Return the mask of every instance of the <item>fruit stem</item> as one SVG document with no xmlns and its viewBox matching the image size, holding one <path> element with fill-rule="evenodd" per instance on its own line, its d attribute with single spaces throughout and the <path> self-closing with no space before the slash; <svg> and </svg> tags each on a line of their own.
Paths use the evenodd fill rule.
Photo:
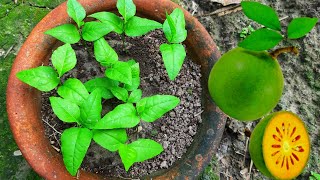
<svg viewBox="0 0 320 180">
<path fill-rule="evenodd" d="M 283 53 L 289 53 L 289 52 L 294 54 L 297 55 L 299 54 L 299 52 L 298 48 L 297 48 L 293 46 L 289 46 L 291 47 L 287 47 L 279 48 L 270 53 L 270 56 L 271 54 L 272 58 L 277 59 L 278 56 Z"/>
</svg>

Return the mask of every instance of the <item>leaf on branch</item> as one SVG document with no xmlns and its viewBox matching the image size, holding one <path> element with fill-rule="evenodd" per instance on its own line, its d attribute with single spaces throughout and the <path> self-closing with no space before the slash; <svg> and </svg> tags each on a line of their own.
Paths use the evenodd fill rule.
<svg viewBox="0 0 320 180">
<path fill-rule="evenodd" d="M 53 52 L 52 57 L 51 56 L 53 66 L 55 67 L 60 77 L 64 74 L 70 70 L 74 68 L 77 62 L 75 51 L 72 48 L 70 44 L 66 44 L 64 45 L 59 47 Z"/>
<path fill-rule="evenodd" d="M 288 31 L 287 31 L 289 40 L 290 39 L 296 39 L 300 38 L 304 36 L 312 30 L 312 29 L 316 24 L 318 22 L 318 18 L 314 18 L 302 17 L 300 18 L 295 18 L 289 23 L 288 27 Z"/>
<path fill-rule="evenodd" d="M 281 27 L 279 19 L 277 13 L 270 7 L 262 4 L 258 2 L 248 1 L 242 1 L 241 4 L 244 14 L 249 18 L 271 29 L 273 29 L 279 31 L 281 30 Z"/>
<path fill-rule="evenodd" d="M 153 30 L 161 28 L 163 26 L 159 22 L 147 19 L 134 16 L 128 21 L 125 27 L 125 34 L 128 36 L 134 37 L 136 36 L 140 36 L 144 35 Z"/>
<path fill-rule="evenodd" d="M 101 118 L 102 107 L 101 100 L 101 93 L 99 89 L 95 90 L 85 99 L 85 100 L 80 106 L 80 124 L 88 128 L 92 129 Z"/>
<path fill-rule="evenodd" d="M 70 17 L 76 22 L 79 28 L 83 25 L 83 19 L 85 18 L 86 14 L 86 12 L 82 5 L 76 0 L 68 0 L 67 5 L 67 12 Z"/>
<path fill-rule="evenodd" d="M 110 90 L 110 88 L 117 86 L 118 86 L 119 82 L 117 81 L 112 80 L 106 77 L 102 77 L 104 78 L 98 78 L 92 79 L 88 81 L 84 84 L 86 88 L 89 92 L 93 92 L 94 90 L 99 89 L 101 93 L 102 98 L 107 99 L 113 98 L 114 97 Z"/>
<path fill-rule="evenodd" d="M 105 73 L 108 78 L 124 83 L 130 85 L 132 85 L 132 78 L 131 67 L 125 62 L 120 61 L 116 61 L 111 68 L 107 68 Z"/>
<path fill-rule="evenodd" d="M 259 29 L 254 32 L 237 45 L 243 48 L 255 51 L 261 51 L 270 49 L 277 45 L 283 38 L 282 35 L 275 31 L 263 28 L 264 29 Z"/>
<path fill-rule="evenodd" d="M 163 30 L 166 38 L 169 42 L 174 43 L 180 43 L 184 41 L 186 39 L 187 35 L 187 31 L 185 28 L 185 21 L 184 14 L 182 10 L 177 8 L 169 15 L 167 15 L 167 19 L 165 21 L 163 25 Z"/>
<path fill-rule="evenodd" d="M 84 40 L 89 41 L 95 41 L 113 31 L 113 27 L 108 25 L 108 24 L 103 23 L 99 22 L 88 22 L 84 24 L 82 31 L 82 36 Z"/>
<path fill-rule="evenodd" d="M 89 95 L 89 94 L 85 87 L 80 80 L 79 80 L 75 78 L 69 78 L 69 79 L 65 81 L 63 85 L 59 87 L 57 91 L 59 95 L 65 99 L 67 99 L 77 104 L 77 105 L 81 105 Z"/>
<path fill-rule="evenodd" d="M 107 24 L 113 27 L 115 32 L 119 34 L 122 34 L 123 32 L 123 21 L 120 17 L 113 13 L 109 12 L 98 12 L 88 16 L 91 17 L 92 17 L 97 19 L 103 23 Z"/>
<path fill-rule="evenodd" d="M 113 87 L 110 88 L 110 89 L 113 95 L 118 99 L 124 102 L 126 102 L 128 98 L 128 91 L 124 88 L 119 87 L 115 86 Z"/>
<path fill-rule="evenodd" d="M 131 103 L 136 103 L 141 99 L 142 95 L 142 90 L 140 89 L 136 89 L 132 91 L 128 99 L 128 102 Z"/>
<path fill-rule="evenodd" d="M 118 62 L 118 56 L 114 49 L 111 47 L 103 37 L 102 37 L 95 41 L 94 42 L 94 54 L 97 61 L 101 63 L 102 66 L 110 66 L 116 62 L 117 60 Z"/>
<path fill-rule="evenodd" d="M 104 148 L 108 150 L 113 152 L 118 150 L 120 145 L 125 143 L 128 139 L 126 132 L 126 129 L 112 129 L 110 130 L 93 130 L 93 138 L 95 142 Z"/>
<path fill-rule="evenodd" d="M 135 149 L 136 153 L 137 151 L 137 156 L 135 160 L 135 162 L 142 162 L 146 160 L 150 159 L 160 154 L 163 150 L 163 149 L 162 145 L 155 141 L 150 139 L 139 139 L 135 141 L 128 145 L 128 147 Z"/>
<path fill-rule="evenodd" d="M 132 103 L 127 103 L 125 104 L 121 104 L 105 115 L 96 125 L 94 129 L 108 129 L 127 128 L 131 128 L 135 126 L 140 122 L 140 118 L 137 115 L 137 113 L 135 108 Z"/>
<path fill-rule="evenodd" d="M 132 82 L 131 85 L 125 84 L 124 89 L 125 87 L 128 91 L 132 91 L 138 88 L 140 84 L 140 68 L 139 63 L 138 63 L 133 60 L 130 60 L 126 62 L 130 67 L 131 69 L 132 78 Z"/>
<path fill-rule="evenodd" d="M 80 110 L 78 106 L 74 103 L 66 99 L 63 99 L 59 97 L 52 97 L 48 98 L 50 99 L 51 106 L 53 110 L 54 114 L 56 114 L 59 119 L 64 122 L 78 122 L 80 117 Z"/>
<path fill-rule="evenodd" d="M 152 122 L 159 118 L 169 111 L 175 108 L 180 102 L 179 98 L 169 95 L 153 95 L 155 96 L 146 97 L 137 102 L 136 106 L 138 114 L 140 115 L 141 119 L 147 122 Z"/>
<path fill-rule="evenodd" d="M 132 0 L 118 0 L 116 5 L 119 13 L 121 14 L 124 19 L 125 23 L 136 14 L 136 7 Z"/>
<path fill-rule="evenodd" d="M 89 129 L 85 128 L 80 128 L 74 127 L 72 128 L 67 129 L 62 133 L 61 138 L 61 151 L 63 156 L 63 160 L 67 170 L 73 176 L 75 176 L 83 160 L 91 142 L 92 137 L 92 133 Z"/>
<path fill-rule="evenodd" d="M 119 146 L 119 154 L 123 164 L 124 164 L 126 172 L 127 171 L 129 170 L 129 169 L 133 164 L 134 163 L 137 156 L 137 153 L 135 149 L 125 144 Z"/>
<path fill-rule="evenodd" d="M 78 30 L 75 25 L 71 24 L 65 24 L 58 26 L 54 28 L 50 29 L 45 32 L 45 34 L 52 36 L 61 41 L 65 43 L 73 44 L 78 42 L 80 39 L 80 35 Z"/>
<path fill-rule="evenodd" d="M 56 87 L 59 84 L 60 80 L 58 76 L 58 74 L 52 67 L 46 66 L 40 66 L 38 67 L 21 71 L 16 74 L 17 78 L 23 82 L 41 91 L 46 91 L 46 92 L 50 91 Z"/>
<path fill-rule="evenodd" d="M 160 49 L 163 59 L 166 70 L 170 79 L 170 80 L 174 80 L 180 71 L 181 68 L 186 56 L 186 53 L 184 48 L 182 44 L 162 44 L 160 47 Z"/>
</svg>

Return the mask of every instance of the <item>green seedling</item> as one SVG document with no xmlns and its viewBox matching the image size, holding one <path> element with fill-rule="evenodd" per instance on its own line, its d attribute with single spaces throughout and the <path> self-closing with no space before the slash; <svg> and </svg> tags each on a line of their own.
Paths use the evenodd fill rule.
<svg viewBox="0 0 320 180">
<path fill-rule="evenodd" d="M 183 11 L 179 9 L 175 9 L 170 15 L 166 15 L 167 19 L 165 21 L 163 25 L 155 21 L 135 16 L 136 12 L 136 7 L 132 1 L 133 0 L 118 0 L 117 5 L 118 11 L 122 18 L 113 13 L 107 12 L 101 12 L 95 13 L 89 16 L 95 18 L 101 22 L 110 26 L 108 27 L 113 27 L 113 31 L 121 35 L 122 35 L 123 43 L 124 45 L 125 36 L 134 37 L 144 35 L 153 30 L 162 28 L 166 38 L 170 44 L 164 44 L 160 46 L 160 50 L 163 58 L 164 64 L 170 80 L 174 80 L 178 74 L 181 68 L 183 63 L 186 56 L 185 47 L 180 43 L 185 40 L 187 36 L 187 32 L 185 28 L 185 20 L 184 16 Z"/>
<path fill-rule="evenodd" d="M 139 36 L 157 28 L 161 28 L 162 25 L 154 21 L 134 16 L 136 10 L 132 0 L 118 0 L 117 5 L 118 9 L 123 18 L 122 19 L 114 14 L 106 12 L 101 12 L 90 15 L 100 21 L 84 22 L 86 13 L 82 5 L 75 0 L 68 0 L 67 5 L 67 13 L 74 20 L 76 24 L 64 24 L 47 31 L 44 33 L 52 36 L 65 43 L 54 51 L 51 57 L 53 67 L 47 66 L 42 66 L 18 72 L 16 76 L 25 83 L 42 91 L 50 91 L 56 88 L 59 97 L 50 97 L 50 101 L 53 111 L 60 120 L 67 123 L 74 123 L 75 127 L 64 130 L 61 136 L 61 150 L 66 168 L 71 175 L 75 176 L 79 169 L 92 140 L 106 149 L 113 152 L 118 151 L 126 171 L 136 162 L 141 162 L 154 157 L 163 151 L 162 145 L 155 141 L 150 139 L 139 139 L 132 142 L 128 137 L 126 133 L 126 128 L 134 128 L 139 124 L 141 120 L 147 122 L 153 122 L 178 105 L 180 101 L 178 98 L 170 95 L 156 95 L 148 97 L 142 97 L 142 92 L 139 88 L 140 84 L 140 71 L 139 64 L 134 60 L 125 61 L 120 61 L 118 55 L 107 42 L 104 38 L 109 32 L 114 31 L 120 34 L 124 33 L 129 36 Z M 94 46 L 94 54 L 97 61 L 106 68 L 105 77 L 99 77 L 88 81 L 84 83 L 75 78 L 69 78 L 61 84 L 61 79 L 63 75 L 75 67 L 77 61 L 75 53 L 71 45 L 80 41 L 80 39 L 87 41 L 92 41 Z M 102 99 L 106 99 L 117 98 L 123 102 L 101 118 L 102 106 Z"/>
<path fill-rule="evenodd" d="M 184 46 L 180 43 L 182 42 L 186 39 L 187 35 L 187 31 L 185 28 L 185 21 L 183 11 L 179 9 L 175 9 L 170 15 L 166 14 L 166 19 L 163 25 L 163 29 L 165 36 L 169 43 L 170 44 L 163 44 L 160 46 L 160 50 L 162 54 L 163 59 L 166 70 L 170 79 L 170 80 L 174 80 L 175 78 L 178 74 L 179 73 L 183 63 L 186 56 L 186 52 Z"/>
<path fill-rule="evenodd" d="M 240 38 L 245 38 L 249 35 L 255 31 L 255 29 L 250 25 L 246 27 L 241 30 L 240 34 Z"/>
</svg>

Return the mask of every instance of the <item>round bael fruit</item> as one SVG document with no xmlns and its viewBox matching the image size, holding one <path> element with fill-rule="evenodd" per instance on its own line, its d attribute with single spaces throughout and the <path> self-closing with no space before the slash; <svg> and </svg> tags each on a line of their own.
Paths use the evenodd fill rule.
<svg viewBox="0 0 320 180">
<path fill-rule="evenodd" d="M 251 158 L 257 168 L 265 175 L 271 178 L 278 179 L 292 179 L 298 176 L 302 172 L 308 161 L 310 152 L 310 143 L 308 133 L 302 120 L 296 115 L 290 112 L 285 111 L 281 111 L 269 115 L 260 121 L 252 133 L 250 139 L 249 150 Z"/>
<path fill-rule="evenodd" d="M 223 55 L 217 62 L 212 69 L 210 73 L 208 84 L 209 91 L 211 96 L 217 105 L 223 112 L 232 117 L 239 120 L 245 121 L 258 119 L 272 110 L 279 101 L 282 94 L 284 82 L 283 75 L 280 67 L 278 61 L 266 52 L 258 52 L 247 50 L 239 47 L 234 49 L 233 49 Z"/>
</svg>

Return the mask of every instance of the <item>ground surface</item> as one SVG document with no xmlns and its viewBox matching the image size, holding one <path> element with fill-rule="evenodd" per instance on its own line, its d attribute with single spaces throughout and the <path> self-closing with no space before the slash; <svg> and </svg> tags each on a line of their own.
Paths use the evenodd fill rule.
<svg viewBox="0 0 320 180">
<path fill-rule="evenodd" d="M 53 8 L 64 0 L 38 0 L 20 1 L 16 4 L 11 0 L 1 0 L 0 5 L 0 119 L 0 179 L 40 179 L 30 168 L 21 156 L 14 156 L 14 152 L 18 149 L 14 142 L 8 123 L 5 108 L 5 92 L 9 71 L 16 54 L 22 44 L 29 33 L 39 20 L 44 16 Z M 320 139 L 320 115 L 319 111 L 320 107 L 320 28 L 319 23 L 307 37 L 302 40 L 288 42 L 284 45 L 294 45 L 300 48 L 301 53 L 297 58 L 290 55 L 281 56 L 279 60 L 284 72 L 285 79 L 285 87 L 284 94 L 276 110 L 286 109 L 301 115 L 299 116 L 307 122 L 307 127 L 311 136 L 312 146 L 312 154 L 306 169 L 298 179 L 306 179 L 311 171 L 319 171 L 320 167 L 319 153 Z M 246 149 L 246 145 L 247 139 L 243 133 L 245 128 L 252 130 L 256 123 L 243 123 L 230 119 L 227 124 L 221 144 L 216 156 L 209 167 L 205 171 L 203 179 L 246 179 L 262 179 L 263 177 L 254 167 L 249 174 L 250 158 Z M 215 15 L 203 17 L 203 14 L 210 13 L 224 6 L 207 0 L 174 0 L 190 11 L 195 15 L 200 15 L 199 19 L 204 25 L 210 33 L 222 53 L 226 52 L 236 46 L 241 39 L 239 35 L 242 29 L 250 25 L 256 28 L 259 27 L 244 16 L 242 12 L 236 12 L 221 16 Z M 294 17 L 306 16 L 319 18 L 320 4 L 319 0 L 306 0 L 302 1 L 296 0 L 289 1 L 263 0 L 264 3 L 273 7 L 279 12 L 279 16 L 283 18 L 282 25 L 286 25 Z"/>
</svg>

